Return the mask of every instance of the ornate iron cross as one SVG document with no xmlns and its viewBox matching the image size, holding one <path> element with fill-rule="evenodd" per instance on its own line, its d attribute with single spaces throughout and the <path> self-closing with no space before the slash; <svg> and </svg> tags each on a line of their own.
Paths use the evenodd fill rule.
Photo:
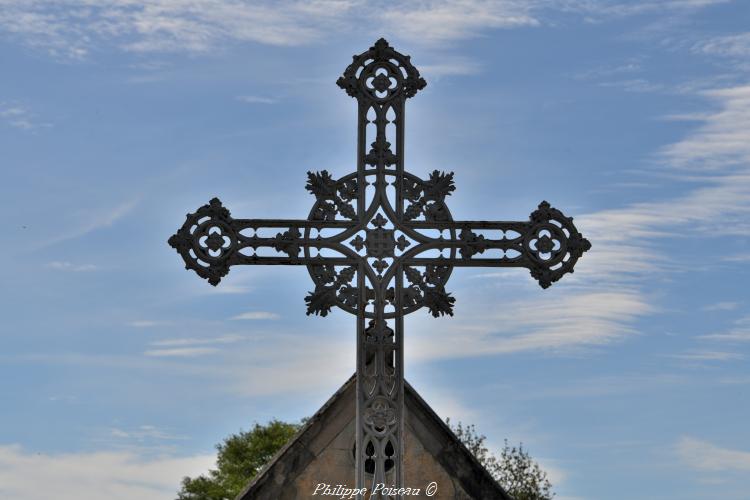
<svg viewBox="0 0 750 500">
<path fill-rule="evenodd" d="M 356 486 L 361 489 L 370 475 L 374 483 L 403 486 L 404 379 L 403 374 L 403 316 L 424 307 L 435 317 L 452 314 L 455 300 L 445 288 L 454 267 L 525 267 L 544 289 L 572 270 L 576 262 L 591 246 L 566 216 L 543 201 L 526 221 L 454 221 L 445 200 L 454 190 L 453 174 L 435 170 L 424 180 L 404 170 L 404 135 L 405 101 L 427 85 L 408 57 L 394 50 L 383 38 L 367 51 L 357 55 L 336 83 L 358 102 L 358 138 L 357 171 L 335 180 L 327 171 L 309 172 L 306 189 L 317 198 L 306 220 L 235 219 L 216 197 L 193 213 L 169 241 L 190 268 L 216 286 L 233 265 L 305 265 L 316 288 L 306 296 L 307 314 L 326 316 L 334 306 L 357 316 Z"/>
</svg>

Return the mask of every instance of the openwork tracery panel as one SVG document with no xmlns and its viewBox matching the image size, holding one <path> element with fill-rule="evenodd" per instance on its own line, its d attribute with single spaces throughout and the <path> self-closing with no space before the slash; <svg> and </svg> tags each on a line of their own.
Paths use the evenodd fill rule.
<svg viewBox="0 0 750 500">
<path fill-rule="evenodd" d="M 453 315 L 455 299 L 446 289 L 453 267 L 526 267 L 544 289 L 569 272 L 590 245 L 566 216 L 543 201 L 526 221 L 454 221 L 446 201 L 455 190 L 453 173 L 434 170 L 423 179 L 404 170 L 404 122 L 406 101 L 427 85 L 408 57 L 395 51 L 383 38 L 367 51 L 356 56 L 336 83 L 358 102 L 358 147 L 356 171 L 337 179 L 327 171 L 308 172 L 306 189 L 316 198 L 306 220 L 234 219 L 216 197 L 185 219 L 184 225 L 168 240 L 192 270 L 216 286 L 233 265 L 305 265 L 315 287 L 304 299 L 308 314 L 326 316 L 335 306 L 357 316 L 357 398 L 356 481 L 358 487 L 379 483 L 403 485 L 403 316 L 424 307 L 433 316 Z"/>
</svg>

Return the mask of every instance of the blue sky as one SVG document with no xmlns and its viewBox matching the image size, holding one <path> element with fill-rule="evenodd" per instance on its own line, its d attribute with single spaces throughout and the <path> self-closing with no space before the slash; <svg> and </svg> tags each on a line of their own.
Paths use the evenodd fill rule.
<svg viewBox="0 0 750 500">
<path fill-rule="evenodd" d="M 213 463 L 213 445 L 230 433 L 274 417 L 292 421 L 313 413 L 354 370 L 354 319 L 340 310 L 325 318 L 305 317 L 304 295 L 312 288 L 306 272 L 298 268 L 235 268 L 216 290 L 186 270 L 166 241 L 191 211 L 218 195 L 236 217 L 304 218 L 314 200 L 305 190 L 306 171 L 327 169 L 338 177 L 355 169 L 355 102 L 333 83 L 352 58 L 382 36 L 413 59 L 429 86 L 408 102 L 406 168 L 420 177 L 435 169 L 454 171 L 457 189 L 448 201 L 456 219 L 525 219 L 543 198 L 570 215 L 593 246 L 570 276 L 544 291 L 523 270 L 457 269 L 448 286 L 456 298 L 455 317 L 436 320 L 421 310 L 406 321 L 406 377 L 441 416 L 476 424 L 494 446 L 521 440 L 550 473 L 560 500 L 746 498 L 750 482 L 750 369 L 750 296 L 745 289 L 750 273 L 750 3 L 718 0 L 610 1 L 579 0 L 386 2 L 379 8 L 362 1 L 256 2 L 205 0 L 0 0 L 0 191 L 6 222 L 0 238 L 3 263 L 0 377 L 0 497 L 27 500 L 43 498 L 169 500 L 183 475 L 206 471 Z"/>
</svg>

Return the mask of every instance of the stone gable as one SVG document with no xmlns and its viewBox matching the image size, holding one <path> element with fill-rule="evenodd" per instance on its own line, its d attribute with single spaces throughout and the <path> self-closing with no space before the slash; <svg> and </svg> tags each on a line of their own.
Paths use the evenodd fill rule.
<svg viewBox="0 0 750 500">
<path fill-rule="evenodd" d="M 296 435 L 249 484 L 236 500 L 264 500 L 337 499 L 339 495 L 323 497 L 321 483 L 333 489 L 354 488 L 355 398 L 356 385 L 354 375 L 336 392 Z M 421 494 L 405 496 L 404 499 L 477 500 L 512 500 L 501 488 L 410 385 L 405 383 L 404 487 L 421 490 Z M 434 481 L 438 491 L 432 496 L 427 495 L 426 488 Z"/>
</svg>

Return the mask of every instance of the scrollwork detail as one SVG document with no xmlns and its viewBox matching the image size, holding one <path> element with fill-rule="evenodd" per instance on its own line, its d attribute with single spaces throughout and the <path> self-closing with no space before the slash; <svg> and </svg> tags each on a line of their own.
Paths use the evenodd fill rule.
<svg viewBox="0 0 750 500">
<path fill-rule="evenodd" d="M 453 173 L 447 173 L 434 170 L 427 181 L 408 179 L 404 182 L 404 198 L 412 203 L 404 211 L 404 218 L 409 221 L 424 215 L 425 221 L 436 222 L 444 222 L 450 220 L 450 215 L 445 204 L 445 198 L 451 194 L 455 189 L 453 178 Z"/>
<path fill-rule="evenodd" d="M 315 290 L 311 292 L 304 298 L 307 305 L 307 315 L 319 315 L 323 317 L 327 316 L 330 311 L 336 304 L 336 291 L 333 287 L 317 286 Z"/>
<path fill-rule="evenodd" d="M 433 317 L 448 315 L 453 316 L 453 306 L 455 302 L 455 298 L 445 291 L 445 286 L 451 271 L 450 266 L 427 265 L 425 271 L 421 273 L 413 267 L 404 266 L 404 274 L 410 285 L 403 288 L 402 301 L 406 307 L 421 305 L 427 307 Z"/>
<path fill-rule="evenodd" d="M 350 284 L 356 274 L 356 268 L 352 266 L 345 267 L 337 270 L 335 266 L 328 264 L 318 264 L 309 266 L 311 275 L 316 285 L 315 289 L 304 298 L 307 305 L 307 315 L 315 314 L 326 317 L 333 307 L 340 303 L 351 308 L 356 308 L 359 301 L 359 290 Z"/>
<path fill-rule="evenodd" d="M 479 235 L 468 229 L 464 228 L 459 235 L 462 245 L 459 249 L 459 253 L 463 259 L 469 259 L 474 255 L 478 253 L 482 253 L 489 247 L 483 235 Z"/>
<path fill-rule="evenodd" d="M 308 180 L 305 188 L 317 198 L 317 205 L 312 215 L 312 220 L 329 221 L 335 220 L 337 214 L 351 220 L 356 219 L 356 212 L 351 203 L 358 196 L 358 187 L 356 179 L 352 179 L 344 181 L 335 181 L 328 172 L 324 170 L 320 172 L 307 172 Z"/>
<path fill-rule="evenodd" d="M 291 258 L 298 258 L 301 247 L 301 243 L 300 239 L 302 235 L 297 227 L 293 227 L 282 233 L 278 233 L 275 237 L 275 243 L 273 247 L 276 251 L 286 253 Z"/>
</svg>

